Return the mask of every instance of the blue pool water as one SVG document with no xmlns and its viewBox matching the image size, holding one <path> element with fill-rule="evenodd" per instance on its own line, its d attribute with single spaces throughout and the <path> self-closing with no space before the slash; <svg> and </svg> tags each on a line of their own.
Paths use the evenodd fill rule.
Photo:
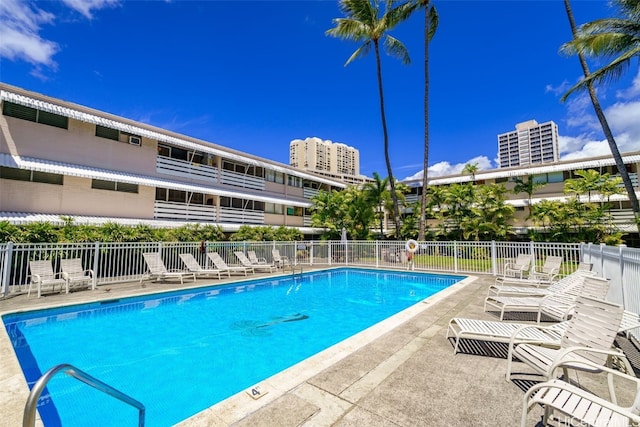
<svg viewBox="0 0 640 427">
<path fill-rule="evenodd" d="M 30 387 L 48 369 L 62 363 L 69 363 L 142 402 L 146 406 L 146 426 L 170 426 L 309 357 L 438 292 L 463 279 L 459 276 L 352 269 L 338 269 L 307 273 L 301 276 L 267 279 L 68 307 L 6 315 L 2 318 Z M 76 380 L 60 374 L 51 381 L 38 406 L 46 426 L 137 425 L 137 411 L 121 402 L 104 396 Z"/>
</svg>

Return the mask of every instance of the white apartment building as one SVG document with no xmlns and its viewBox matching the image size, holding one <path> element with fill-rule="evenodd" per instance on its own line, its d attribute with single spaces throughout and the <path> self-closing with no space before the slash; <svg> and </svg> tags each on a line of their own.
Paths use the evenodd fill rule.
<svg viewBox="0 0 640 427">
<path fill-rule="evenodd" d="M 292 168 L 286 165 L 152 126 L 8 85 L 0 83 L 0 221 L 7 220 L 16 224 L 39 221 L 62 224 L 61 216 L 70 217 L 81 224 L 101 224 L 109 221 L 132 225 L 139 224 L 162 227 L 175 227 L 187 224 L 219 225 L 224 232 L 233 232 L 245 224 L 295 227 L 307 235 L 320 234 L 322 230 L 310 228 L 311 217 L 307 210 L 312 204 L 310 199 L 321 189 L 328 191 L 347 187 L 342 182 Z"/>
<path fill-rule="evenodd" d="M 360 176 L 359 157 L 359 150 L 342 143 L 338 143 L 314 137 L 309 137 L 303 140 L 297 139 L 290 141 L 290 166 L 316 172 L 329 173 L 336 175 Z"/>
<path fill-rule="evenodd" d="M 558 129 L 557 125 L 552 121 L 540 124 L 533 120 L 516 124 L 516 130 L 498 135 L 499 162 L 501 168 L 508 167 L 533 165 L 537 164 L 557 162 L 559 160 Z"/>
</svg>

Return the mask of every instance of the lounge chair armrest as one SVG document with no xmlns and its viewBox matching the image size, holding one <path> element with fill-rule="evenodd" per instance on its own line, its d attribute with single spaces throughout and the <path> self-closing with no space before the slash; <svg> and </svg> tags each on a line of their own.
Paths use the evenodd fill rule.
<svg viewBox="0 0 640 427">
<path fill-rule="evenodd" d="M 31 282 L 34 283 L 38 283 L 42 281 L 42 279 L 40 275 L 38 274 L 31 274 L 29 277 L 31 278 Z"/>
<path fill-rule="evenodd" d="M 636 389 L 636 399 L 638 399 L 640 395 L 640 378 L 615 369 L 588 361 L 573 359 L 566 359 L 563 361 L 553 366 L 550 372 L 552 377 L 555 377 L 557 369 L 565 369 L 570 368 L 575 364 L 579 363 L 588 366 L 594 370 L 598 370 L 607 375 L 607 380 L 611 402 L 617 403 L 617 399 L 615 393 L 614 381 L 616 379 L 629 381 L 635 383 Z M 639 421 L 640 419 L 640 415 L 636 414 L 635 415 Z"/>
<path fill-rule="evenodd" d="M 610 400 L 599 397 L 588 391 L 574 386 L 562 380 L 556 379 L 537 384 L 530 388 L 523 397 L 522 426 L 526 425 L 526 419 L 528 411 L 536 400 L 536 396 L 539 391 L 545 389 L 555 389 L 568 392 L 572 395 L 592 402 L 633 421 L 634 425 L 640 422 L 640 415 L 630 411 L 629 408 L 625 408 L 617 405 L 615 395 L 610 396 Z M 607 371 L 608 376 L 622 376 L 626 380 L 636 383 L 636 400 L 640 389 L 640 381 L 636 378 L 614 371 L 609 372 L 608 368 L 601 368 Z"/>
<path fill-rule="evenodd" d="M 94 271 L 92 269 L 88 269 L 83 271 L 83 274 L 88 275 L 93 278 L 95 275 Z"/>
<path fill-rule="evenodd" d="M 571 360 L 573 354 L 588 353 L 595 353 L 604 354 L 612 356 L 621 356 L 627 358 L 622 351 L 613 347 L 610 349 L 601 349 L 578 346 L 572 346 L 561 349 L 555 357 L 554 363 L 552 365 L 549 372 L 553 372 L 559 365 L 567 365 L 567 360 Z M 584 360 L 576 360 L 577 363 L 584 364 Z M 600 365 L 596 365 L 600 370 Z"/>
</svg>

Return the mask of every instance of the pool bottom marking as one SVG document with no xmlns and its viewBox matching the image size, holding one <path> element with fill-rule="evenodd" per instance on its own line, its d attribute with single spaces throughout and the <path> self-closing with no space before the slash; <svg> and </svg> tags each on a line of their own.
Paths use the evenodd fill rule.
<svg viewBox="0 0 640 427">
<path fill-rule="evenodd" d="M 305 314 L 297 313 L 289 316 L 278 317 L 271 321 L 267 322 L 254 321 L 250 320 L 238 321 L 231 324 L 231 329 L 242 330 L 242 335 L 247 335 L 262 336 L 269 335 L 269 327 L 282 323 L 300 321 L 310 318 Z"/>
</svg>

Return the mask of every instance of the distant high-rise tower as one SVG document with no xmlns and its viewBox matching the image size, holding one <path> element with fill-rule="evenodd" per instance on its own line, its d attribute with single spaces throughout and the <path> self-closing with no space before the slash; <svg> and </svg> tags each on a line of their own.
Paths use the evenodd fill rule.
<svg viewBox="0 0 640 427">
<path fill-rule="evenodd" d="M 360 175 L 359 168 L 359 150 L 341 143 L 336 143 L 315 137 L 309 137 L 304 140 L 298 139 L 291 141 L 290 146 L 290 164 L 291 166 L 314 171 L 357 176 Z"/>
<path fill-rule="evenodd" d="M 517 124 L 516 130 L 498 135 L 499 155 L 500 167 L 523 166 L 532 164 L 549 163 L 559 161 L 558 134 L 558 126 L 552 121 L 540 124 L 533 120 Z"/>
</svg>

